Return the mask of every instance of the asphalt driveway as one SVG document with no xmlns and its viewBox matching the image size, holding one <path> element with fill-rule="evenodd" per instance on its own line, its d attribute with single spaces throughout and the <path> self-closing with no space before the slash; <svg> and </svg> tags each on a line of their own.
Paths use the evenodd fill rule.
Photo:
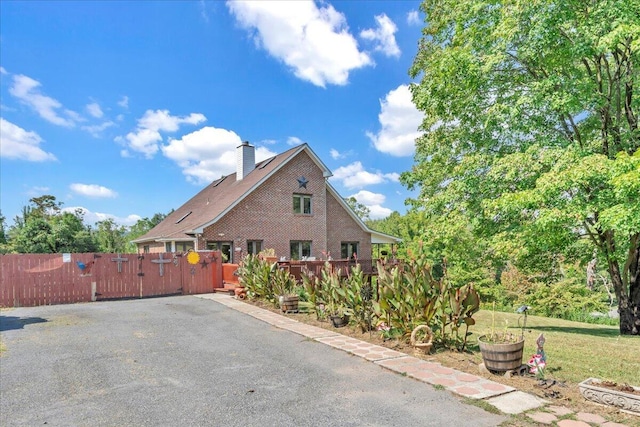
<svg viewBox="0 0 640 427">
<path fill-rule="evenodd" d="M 58 425 L 67 426 L 496 426 L 506 418 L 463 403 L 451 393 L 391 372 L 364 360 L 270 325 L 209 300 L 188 296 L 164 298 L 11 309 L 0 312 L 0 333 L 5 351 L 0 358 L 0 426 Z"/>
</svg>

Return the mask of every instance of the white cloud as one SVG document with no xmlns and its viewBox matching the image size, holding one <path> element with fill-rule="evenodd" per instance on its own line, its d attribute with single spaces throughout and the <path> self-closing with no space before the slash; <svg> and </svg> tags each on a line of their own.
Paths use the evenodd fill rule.
<svg viewBox="0 0 640 427">
<path fill-rule="evenodd" d="M 114 215 L 106 213 L 93 212 L 83 207 L 77 207 L 67 207 L 62 209 L 63 212 L 67 212 L 74 213 L 79 210 L 83 213 L 84 223 L 91 225 L 104 220 L 111 219 L 118 225 L 127 226 L 132 226 L 139 220 L 143 218 L 138 215 L 132 214 L 125 217 L 118 217 Z"/>
<path fill-rule="evenodd" d="M 362 190 L 348 197 L 353 197 L 360 203 L 367 205 L 380 205 L 384 203 L 386 199 L 385 195 L 378 193 L 374 193 L 366 190 Z"/>
<path fill-rule="evenodd" d="M 44 119 L 52 123 L 60 126 L 69 127 L 75 126 L 75 121 L 81 121 L 82 119 L 76 112 L 62 108 L 62 104 L 54 98 L 41 94 L 39 89 L 41 83 L 25 75 L 13 75 L 13 85 L 9 88 L 9 92 L 23 103 L 33 109 Z M 60 109 L 67 117 L 63 117 L 59 112 Z"/>
<path fill-rule="evenodd" d="M 330 156 L 335 160 L 344 159 L 349 156 L 353 154 L 353 150 L 350 150 L 346 152 L 341 152 L 333 148 L 331 149 L 330 150 Z"/>
<path fill-rule="evenodd" d="M 52 161 L 57 160 L 56 156 L 41 149 L 39 145 L 43 142 L 42 138 L 35 132 L 26 130 L 0 117 L 0 157 L 6 158 L 23 160 L 35 162 Z"/>
<path fill-rule="evenodd" d="M 74 183 L 70 185 L 70 189 L 75 193 L 81 195 L 89 197 L 100 198 L 113 198 L 117 197 L 117 193 L 110 189 L 103 186 L 92 184 Z"/>
<path fill-rule="evenodd" d="M 96 118 L 102 118 L 104 114 L 99 104 L 95 102 L 89 104 L 85 107 L 90 115 Z"/>
<path fill-rule="evenodd" d="M 199 7 L 201 16 L 206 23 L 209 23 L 209 18 L 208 13 L 206 8 L 206 4 L 205 0 L 199 0 Z"/>
<path fill-rule="evenodd" d="M 50 192 L 50 188 L 46 186 L 35 186 L 28 189 L 27 188 L 26 194 L 30 197 L 38 197 L 44 194 L 49 194 Z"/>
<path fill-rule="evenodd" d="M 392 209 L 386 208 L 380 205 L 372 205 L 370 206 L 366 206 L 369 208 L 370 212 L 369 218 L 373 219 L 382 219 L 388 217 L 393 211 Z"/>
<path fill-rule="evenodd" d="M 398 29 L 394 22 L 385 14 L 374 16 L 377 23 L 377 28 L 373 29 L 367 29 L 360 32 L 360 37 L 366 40 L 372 41 L 376 43 L 375 50 L 382 52 L 387 56 L 399 57 L 402 54 L 396 42 L 394 34 L 396 33 Z"/>
<path fill-rule="evenodd" d="M 417 10 L 413 10 L 407 13 L 407 23 L 410 25 L 418 25 L 422 22 L 420 22 L 419 12 Z"/>
<path fill-rule="evenodd" d="M 137 128 L 133 131 L 128 133 L 124 138 L 119 136 L 115 138 L 116 142 L 127 144 L 128 148 L 134 151 L 142 153 L 149 159 L 159 150 L 158 143 L 164 139 L 160 132 L 176 132 L 182 124 L 190 124 L 195 125 L 205 121 L 206 117 L 202 114 L 198 113 L 192 113 L 188 116 L 179 117 L 171 115 L 168 110 L 147 110 L 143 116 L 138 121 Z"/>
<path fill-rule="evenodd" d="M 378 117 L 381 125 L 380 131 L 376 134 L 369 132 L 366 133 L 371 140 L 378 151 L 399 157 L 412 155 L 415 150 L 415 141 L 421 134 L 418 129 L 422 122 L 423 118 L 423 114 L 413 105 L 411 94 L 407 85 L 402 85 L 386 94 L 384 101 L 380 101 L 381 107 L 381 111 Z"/>
<path fill-rule="evenodd" d="M 0 74 L 6 75 L 9 74 L 4 67 L 0 66 Z"/>
<path fill-rule="evenodd" d="M 118 103 L 119 106 L 126 109 L 128 108 L 129 98 L 128 96 L 123 96 Z"/>
<path fill-rule="evenodd" d="M 223 176 L 234 172 L 236 167 L 236 147 L 242 143 L 241 139 L 234 131 L 212 127 L 205 127 L 177 139 L 170 139 L 168 144 L 162 147 L 163 154 L 168 158 L 176 162 L 181 168 L 188 181 L 198 184 L 206 184 Z M 263 147 L 256 147 L 256 163 L 276 154 Z"/>
<path fill-rule="evenodd" d="M 290 146 L 295 146 L 303 144 L 304 142 L 303 140 L 295 136 L 291 136 L 287 138 L 287 144 Z"/>
<path fill-rule="evenodd" d="M 328 84 L 347 85 L 349 73 L 353 70 L 374 64 L 371 58 L 365 53 L 359 50 L 357 41 L 349 32 L 345 16 L 334 9 L 331 5 L 324 3 L 318 4 L 313 1 L 227 1 L 227 6 L 240 24 L 250 31 L 257 45 L 262 46 L 269 54 L 283 62 L 292 69 L 296 77 L 309 82 L 317 86 L 324 87 Z"/>
<path fill-rule="evenodd" d="M 110 127 L 115 126 L 115 123 L 111 121 L 107 121 L 97 125 L 94 125 L 82 126 L 82 130 L 84 130 L 88 132 L 93 136 L 97 138 L 106 129 Z"/>
<path fill-rule="evenodd" d="M 146 129 L 171 132 L 176 132 L 181 124 L 189 124 L 196 125 L 206 120 L 206 118 L 203 114 L 197 113 L 192 113 L 188 116 L 181 117 L 177 116 L 171 116 L 168 110 L 147 110 L 142 118 L 138 119 L 138 127 Z"/>
<path fill-rule="evenodd" d="M 369 215 L 371 219 L 379 219 L 384 218 L 391 214 L 392 210 L 388 208 L 382 206 L 386 200 L 386 196 L 382 194 L 378 193 L 374 193 L 366 190 L 362 190 L 357 193 L 353 194 L 348 197 L 353 197 L 360 203 L 366 206 L 370 211 L 370 215 Z"/>
<path fill-rule="evenodd" d="M 369 172 L 363 169 L 361 162 L 357 161 L 346 166 L 337 168 L 330 179 L 341 181 L 346 188 L 361 188 L 370 185 L 380 184 L 391 181 L 396 183 L 399 179 L 399 174 L 395 173 L 389 173 L 385 174 L 380 172 Z"/>
</svg>

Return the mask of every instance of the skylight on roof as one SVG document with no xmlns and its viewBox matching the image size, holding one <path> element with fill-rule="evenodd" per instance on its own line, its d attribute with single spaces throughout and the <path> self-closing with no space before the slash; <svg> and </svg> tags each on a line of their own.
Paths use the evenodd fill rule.
<svg viewBox="0 0 640 427">
<path fill-rule="evenodd" d="M 270 162 L 274 160 L 275 156 L 264 161 L 258 168 L 258 169 L 262 169 L 267 166 Z"/>
<path fill-rule="evenodd" d="M 184 215 L 178 220 L 177 219 L 176 224 L 180 223 L 182 221 L 192 213 L 192 211 L 190 211 Z"/>
</svg>

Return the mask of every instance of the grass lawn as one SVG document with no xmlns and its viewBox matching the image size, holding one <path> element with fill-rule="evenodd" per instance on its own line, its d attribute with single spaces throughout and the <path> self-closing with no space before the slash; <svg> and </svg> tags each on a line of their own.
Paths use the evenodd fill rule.
<svg viewBox="0 0 640 427">
<path fill-rule="evenodd" d="M 585 379 L 591 377 L 639 386 L 640 384 L 640 336 L 620 336 L 618 327 L 589 324 L 528 315 L 525 334 L 524 363 L 536 350 L 536 340 L 540 333 L 544 334 L 546 341 L 544 348 L 547 356 L 547 373 L 554 378 L 575 383 L 579 383 Z M 493 313 L 489 310 L 482 310 L 474 315 L 477 323 L 471 330 L 472 334 L 469 338 L 470 349 L 478 354 L 477 337 L 491 330 Z M 510 332 L 520 334 L 519 323 L 523 318 L 520 314 L 514 313 L 495 312 L 495 331 L 504 331 L 506 321 Z"/>
</svg>

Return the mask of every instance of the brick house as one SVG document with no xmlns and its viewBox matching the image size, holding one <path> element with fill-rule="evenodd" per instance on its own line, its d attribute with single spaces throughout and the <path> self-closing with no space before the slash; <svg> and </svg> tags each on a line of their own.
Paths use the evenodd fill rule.
<svg viewBox="0 0 640 427">
<path fill-rule="evenodd" d="M 369 229 L 328 182 L 331 173 L 306 143 L 255 164 L 255 147 L 245 142 L 236 148 L 237 163 L 236 173 L 224 176 L 210 184 L 167 217 L 149 232 L 133 241 L 138 246 L 138 253 L 159 252 L 184 252 L 190 250 L 221 250 L 228 262 L 237 263 L 247 254 L 255 254 L 266 248 L 274 248 L 276 256 L 288 259 L 326 259 L 329 252 L 334 259 L 346 259 L 357 253 L 359 258 L 370 259 L 375 244 L 397 244 L 401 239 Z"/>
</svg>

